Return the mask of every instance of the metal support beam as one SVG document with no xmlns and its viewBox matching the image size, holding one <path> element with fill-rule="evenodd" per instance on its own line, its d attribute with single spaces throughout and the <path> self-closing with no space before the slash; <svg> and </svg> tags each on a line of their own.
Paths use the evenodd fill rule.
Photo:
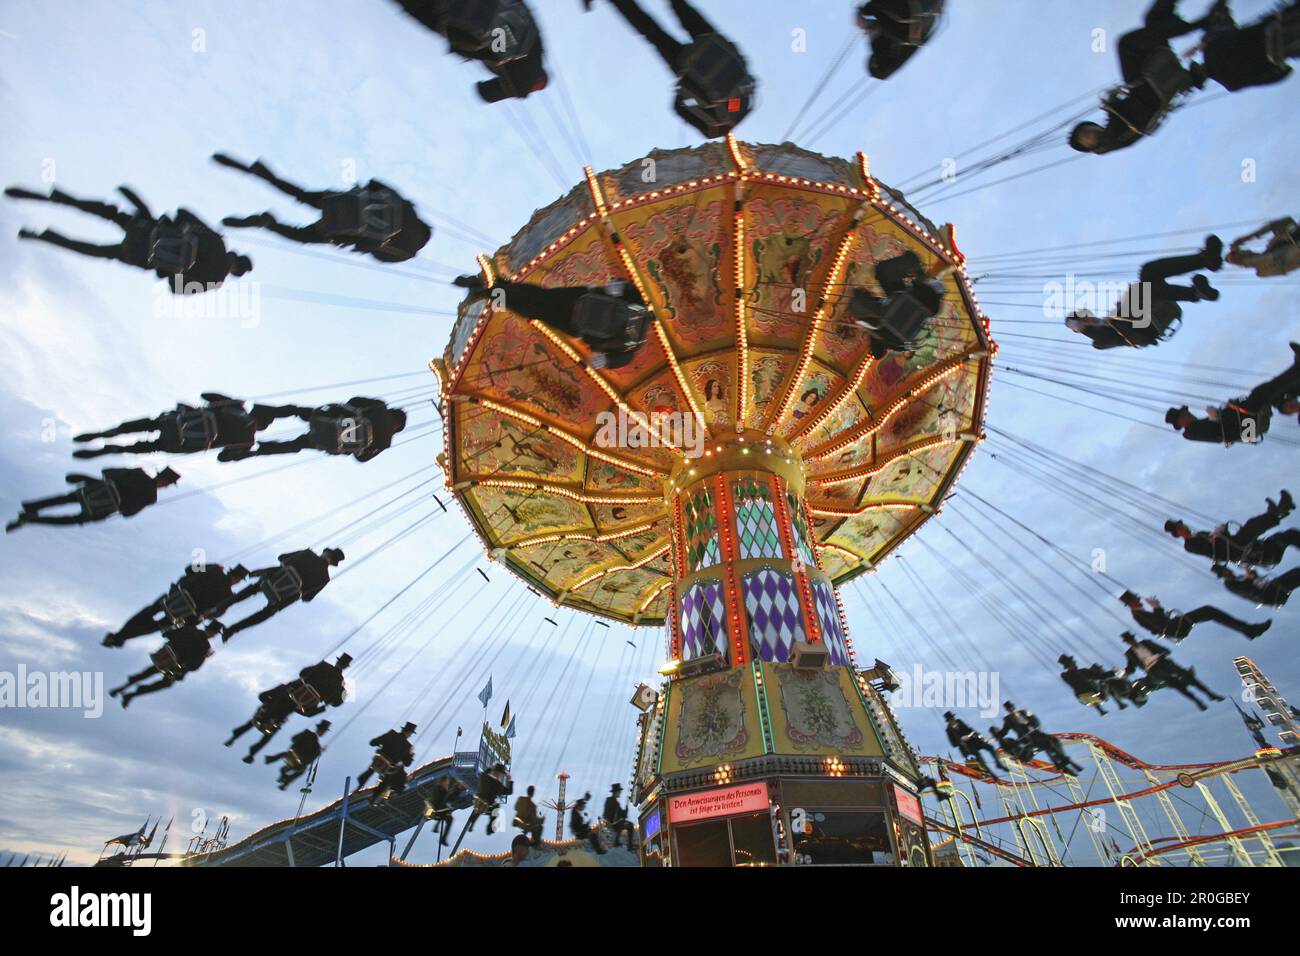
<svg viewBox="0 0 1300 956">
<path fill-rule="evenodd" d="M 349 775 L 345 781 L 341 809 L 341 815 L 335 860 L 335 867 L 341 867 L 345 866 L 342 852 L 344 837 L 348 819 L 351 777 Z"/>
<path fill-rule="evenodd" d="M 428 819 L 427 817 L 421 819 L 420 823 L 416 827 L 411 837 L 407 843 L 400 857 L 401 862 L 405 862 L 412 848 Z"/>
</svg>

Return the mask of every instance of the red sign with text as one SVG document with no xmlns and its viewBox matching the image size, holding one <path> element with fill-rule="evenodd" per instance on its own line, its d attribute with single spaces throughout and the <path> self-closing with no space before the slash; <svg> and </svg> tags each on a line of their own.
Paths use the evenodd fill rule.
<svg viewBox="0 0 1300 956">
<path fill-rule="evenodd" d="M 770 804 L 767 783 L 759 782 L 671 797 L 668 802 L 668 820 L 675 824 L 697 821 L 734 814 L 767 811 Z"/>
<path fill-rule="evenodd" d="M 917 824 L 924 824 L 919 800 L 914 795 L 895 784 L 894 789 L 895 799 L 899 814 Z"/>
</svg>

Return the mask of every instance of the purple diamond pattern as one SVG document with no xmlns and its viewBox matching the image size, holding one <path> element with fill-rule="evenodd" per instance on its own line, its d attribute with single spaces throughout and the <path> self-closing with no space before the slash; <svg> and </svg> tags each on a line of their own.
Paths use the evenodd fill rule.
<svg viewBox="0 0 1300 956">
<path fill-rule="evenodd" d="M 751 653 L 756 657 L 769 662 L 786 662 L 789 658 L 793 643 L 805 639 L 796 587 L 792 576 L 770 568 L 764 568 L 746 575 L 742 578 L 742 587 L 749 626 Z"/>
<path fill-rule="evenodd" d="M 729 640 L 726 627 L 725 606 L 720 582 L 715 579 L 704 579 L 692 584 L 684 593 L 680 602 L 680 623 L 683 642 L 683 659 L 689 660 L 717 652 L 727 659 Z"/>
<path fill-rule="evenodd" d="M 830 585 L 820 581 L 811 581 L 818 620 L 829 655 L 829 663 L 834 666 L 846 666 L 850 664 L 846 636 L 844 632 Z"/>
</svg>

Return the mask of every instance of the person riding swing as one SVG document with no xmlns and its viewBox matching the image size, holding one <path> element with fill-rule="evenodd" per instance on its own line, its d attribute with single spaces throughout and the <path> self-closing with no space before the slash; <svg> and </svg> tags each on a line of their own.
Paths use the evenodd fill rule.
<svg viewBox="0 0 1300 956">
<path fill-rule="evenodd" d="M 311 602 L 330 582 L 329 569 L 344 561 L 344 553 L 338 548 L 325 548 L 319 555 L 308 549 L 280 555 L 276 566 L 255 570 L 249 574 L 256 581 L 234 594 L 220 612 L 259 593 L 264 595 L 267 602 L 265 608 L 224 629 L 223 640 L 229 640 L 234 634 L 263 622 L 298 601 Z"/>
<path fill-rule="evenodd" d="M 307 772 L 313 762 L 319 759 L 323 751 L 320 740 L 331 727 L 330 720 L 321 720 L 315 729 L 301 731 L 293 737 L 289 748 L 283 752 L 267 756 L 263 759 L 267 765 L 283 760 L 283 765 L 279 772 L 278 788 L 283 791 L 295 780 Z"/>
<path fill-rule="evenodd" d="M 297 679 L 262 692 L 259 696 L 259 706 L 252 718 L 234 729 L 225 743 L 227 747 L 250 729 L 256 729 L 262 736 L 253 744 L 243 761 L 251 764 L 255 756 L 281 728 L 290 715 L 296 712 L 306 717 L 314 717 L 324 712 L 327 706 L 341 707 L 347 695 L 343 672 L 351 663 L 352 657 L 344 652 L 333 665 L 324 660 L 301 670 Z"/>
</svg>

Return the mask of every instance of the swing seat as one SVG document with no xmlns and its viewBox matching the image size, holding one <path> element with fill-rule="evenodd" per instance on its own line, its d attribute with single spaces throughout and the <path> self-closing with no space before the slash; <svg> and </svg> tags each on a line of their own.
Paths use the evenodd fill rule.
<svg viewBox="0 0 1300 956">
<path fill-rule="evenodd" d="M 719 34 L 709 33 L 696 38 L 684 51 L 677 66 L 680 107 L 718 135 L 732 128 L 752 110 L 756 84 L 748 72 L 743 58 L 732 44 Z"/>
<path fill-rule="evenodd" d="M 105 518 L 117 512 L 120 506 L 120 498 L 116 490 L 110 482 L 104 481 L 97 481 L 82 487 L 80 494 L 82 506 L 87 516 L 92 519 Z"/>
<path fill-rule="evenodd" d="M 363 190 L 330 195 L 323 201 L 321 223 L 326 234 L 332 238 L 336 237 L 381 244 L 393 238 L 400 232 L 402 207 L 393 195 Z"/>
<path fill-rule="evenodd" d="M 189 227 L 164 219 L 153 228 L 150 236 L 147 266 L 161 274 L 170 276 L 184 273 L 194 266 L 198 255 L 198 238 Z"/>
<path fill-rule="evenodd" d="M 321 696 L 312 686 L 301 680 L 297 680 L 289 685 L 288 692 L 296 710 L 305 716 L 309 716 L 319 708 L 323 703 Z"/>
<path fill-rule="evenodd" d="M 282 566 L 271 573 L 262 578 L 259 585 L 260 589 L 271 604 L 278 606 L 289 605 L 300 598 L 302 591 L 302 579 L 292 567 Z"/>
<path fill-rule="evenodd" d="M 1287 59 L 1300 55 L 1300 11 L 1293 7 L 1279 12 L 1269 23 L 1265 31 L 1265 45 L 1267 58 L 1281 70 L 1292 71 Z"/>
<path fill-rule="evenodd" d="M 191 595 L 173 583 L 163 601 L 163 609 L 174 626 L 198 618 L 198 613 L 197 605 Z"/>
<path fill-rule="evenodd" d="M 609 350 L 634 352 L 644 344 L 646 327 L 648 323 L 648 312 L 646 308 L 603 293 L 589 293 L 580 297 L 574 307 L 572 319 L 574 327 L 587 344 L 603 346 L 607 343 L 615 343 L 616 347 Z"/>
<path fill-rule="evenodd" d="M 919 339 L 925 332 L 932 317 L 928 309 L 909 292 L 900 292 L 886 300 L 885 308 L 874 331 L 892 349 L 906 352 L 915 351 Z"/>
<path fill-rule="evenodd" d="M 150 654 L 151 663 L 165 676 L 173 680 L 179 680 L 183 677 L 185 672 L 174 650 L 170 644 L 166 644 Z"/>
<path fill-rule="evenodd" d="M 1158 97 L 1162 103 L 1168 104 L 1179 94 L 1190 88 L 1193 84 L 1192 75 L 1183 65 L 1177 54 L 1170 47 L 1166 46 L 1153 52 L 1147 57 L 1141 73 L 1142 79 Z"/>
<path fill-rule="evenodd" d="M 1093 706 L 1101 704 L 1104 699 L 1102 694 L 1096 691 L 1081 693 L 1076 693 L 1076 699 L 1081 703 L 1088 706 Z"/>
<path fill-rule="evenodd" d="M 287 752 L 284 758 L 284 770 L 302 770 L 311 761 L 305 761 L 301 755 L 291 748 Z"/>
<path fill-rule="evenodd" d="M 901 44 L 911 47 L 919 47 L 925 43 L 934 31 L 943 12 L 945 0 L 910 0 L 908 17 L 900 25 L 906 29 L 906 39 L 898 39 Z"/>
<path fill-rule="evenodd" d="M 272 715 L 268 712 L 264 712 L 260 707 L 252 722 L 254 728 L 260 733 L 264 735 L 269 735 L 278 731 L 283 724 L 284 718 Z"/>
<path fill-rule="evenodd" d="M 516 0 L 451 0 L 444 22 L 448 35 L 456 35 L 455 49 L 462 52 L 489 52 L 488 61 L 499 67 L 532 54 L 537 47 L 539 36 L 535 21 L 527 8 Z"/>
<path fill-rule="evenodd" d="M 182 407 L 177 410 L 175 421 L 176 432 L 181 448 L 186 450 L 203 451 L 210 449 L 217 436 L 218 422 L 216 413 L 209 409 L 198 409 Z"/>
<path fill-rule="evenodd" d="M 373 442 L 373 425 L 360 410 L 344 405 L 346 412 L 342 419 L 334 415 L 313 416 L 309 424 L 309 431 L 317 447 L 331 454 L 347 455 L 363 452 Z"/>
</svg>

